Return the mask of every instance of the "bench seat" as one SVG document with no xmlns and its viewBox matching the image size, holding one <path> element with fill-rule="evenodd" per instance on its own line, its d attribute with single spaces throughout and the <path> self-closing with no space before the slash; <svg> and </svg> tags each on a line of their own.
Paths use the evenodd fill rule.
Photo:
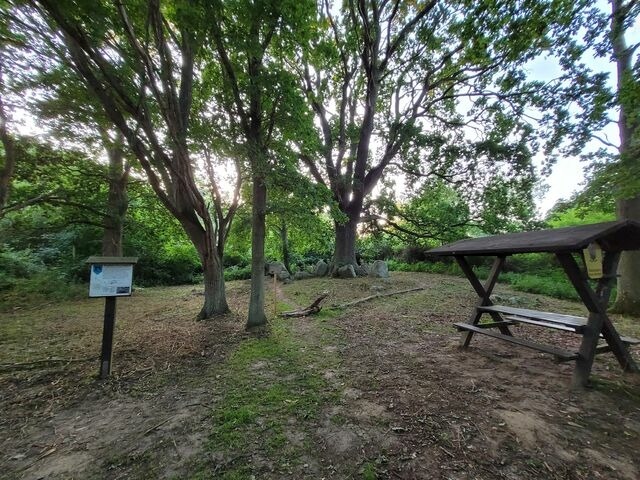
<svg viewBox="0 0 640 480">
<path fill-rule="evenodd" d="M 499 305 L 494 305 L 490 306 L 481 306 L 477 309 L 483 312 L 493 312 L 505 314 L 504 318 L 506 322 L 515 323 L 522 323 L 565 331 L 568 331 L 582 334 L 587 324 L 587 318 L 583 317 L 546 312 Z M 640 344 L 640 339 L 624 336 L 620 336 L 621 340 L 624 344 L 631 345 Z M 602 333 L 599 337 L 603 338 Z"/>
<path fill-rule="evenodd" d="M 539 343 L 524 339 L 498 333 L 490 330 L 492 329 L 461 323 L 454 323 L 455 327 L 462 331 L 468 331 L 485 335 L 539 351 L 553 355 L 560 361 L 567 361 L 574 360 L 578 357 L 578 353 L 572 352 L 548 345 Z"/>
</svg>

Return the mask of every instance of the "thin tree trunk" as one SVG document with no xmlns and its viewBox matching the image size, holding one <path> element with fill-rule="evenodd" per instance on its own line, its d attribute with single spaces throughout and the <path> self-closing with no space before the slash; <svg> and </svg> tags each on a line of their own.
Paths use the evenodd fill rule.
<svg viewBox="0 0 640 480">
<path fill-rule="evenodd" d="M 620 139 L 619 156 L 619 161 L 622 165 L 640 161 L 638 158 L 631 158 L 631 141 L 635 134 L 638 127 L 636 122 L 631 122 L 630 113 L 622 95 L 627 83 L 633 81 L 632 60 L 631 50 L 627 48 L 625 37 L 625 22 L 629 10 L 624 4 L 622 0 L 612 0 L 611 39 L 617 70 L 617 87 L 618 101 L 620 110 L 619 114 L 618 125 Z M 624 252 L 620 259 L 618 269 L 617 295 L 613 310 L 619 313 L 634 314 L 640 314 L 640 252 Z M 622 219 L 631 219 L 640 221 L 640 195 L 636 195 L 630 198 L 618 198 L 617 203 L 617 218 Z"/>
<path fill-rule="evenodd" d="M 123 256 L 123 231 L 125 218 L 128 207 L 127 185 L 128 173 L 125 169 L 124 161 L 123 138 L 119 135 L 116 143 L 108 147 L 109 164 L 108 181 L 109 186 L 108 193 L 106 213 L 103 223 L 104 227 L 102 246 L 102 254 L 106 256 Z"/>
<path fill-rule="evenodd" d="M 251 289 L 248 318 L 246 327 L 250 328 L 266 324 L 266 316 L 264 310 L 264 249 L 266 228 L 265 225 L 266 209 L 267 189 L 264 177 L 258 176 L 254 176 L 253 180 L 252 195 L 252 263 Z"/>
<path fill-rule="evenodd" d="M 3 101 L 4 85 L 2 74 L 2 58 L 0 58 L 0 140 L 4 149 L 4 161 L 0 170 L 0 216 L 3 209 L 7 204 L 9 197 L 9 192 L 12 178 L 14 173 L 16 161 L 15 148 L 14 140 L 8 129 L 8 118 L 5 110 L 5 106 Z"/>
<path fill-rule="evenodd" d="M 279 229 L 280 236 L 281 238 L 282 258 L 283 263 L 288 272 L 291 272 L 290 257 L 290 253 L 288 237 L 288 231 L 287 227 L 286 222 L 283 221 Z"/>
</svg>

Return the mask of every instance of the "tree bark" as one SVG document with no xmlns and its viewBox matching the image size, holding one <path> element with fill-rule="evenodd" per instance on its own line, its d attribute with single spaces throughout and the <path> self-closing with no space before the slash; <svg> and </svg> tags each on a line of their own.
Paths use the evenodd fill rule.
<svg viewBox="0 0 640 480">
<path fill-rule="evenodd" d="M 330 267 L 330 275 L 335 276 L 339 268 L 346 265 L 353 265 L 355 272 L 360 276 L 365 275 L 366 272 L 357 264 L 356 253 L 357 225 L 358 225 L 359 215 L 351 215 L 346 223 L 341 224 L 337 222 L 334 223 L 335 231 L 335 244 L 334 255 Z"/>
<path fill-rule="evenodd" d="M 205 251 L 200 253 L 201 261 L 203 266 L 204 286 L 204 303 L 202 308 L 196 319 L 201 320 L 228 313 L 229 309 L 226 298 L 226 292 L 224 278 L 224 270 L 222 257 L 216 254 L 214 249 L 205 249 Z"/>
<path fill-rule="evenodd" d="M 632 113 L 621 95 L 628 86 L 628 83 L 637 81 L 633 77 L 632 50 L 627 48 L 625 36 L 625 26 L 630 9 L 622 0 L 612 0 L 611 33 L 611 41 L 617 69 L 617 90 L 619 109 L 618 127 L 620 139 L 619 154 L 619 161 L 622 165 L 640 161 L 638 158 L 634 158 L 631 151 L 632 139 L 637 135 L 638 123 L 631 118 Z M 613 310 L 618 313 L 633 314 L 640 314 L 640 252 L 634 251 L 623 252 L 620 259 L 618 269 L 617 295 Z M 629 198 L 618 198 L 617 203 L 617 217 L 622 220 L 629 219 L 640 221 L 640 194 Z"/>
<path fill-rule="evenodd" d="M 265 325 L 267 320 L 264 311 L 264 250 L 266 229 L 265 225 L 266 209 L 267 189 L 264 176 L 253 176 L 252 199 L 252 264 L 251 289 L 248 318 L 246 327 L 249 328 Z"/>
<path fill-rule="evenodd" d="M 617 313 L 621 313 L 633 315 L 640 315 L 640 251 L 626 251 L 622 253 L 618 266 L 618 272 L 617 291 L 615 303 L 612 310 Z M 619 219 L 628 219 L 640 221 L 640 195 L 630 199 L 622 199 L 617 202 L 617 213 Z"/>
<path fill-rule="evenodd" d="M 3 209 L 6 205 L 8 201 L 11 182 L 15 168 L 16 160 L 14 139 L 8 129 L 8 119 L 3 100 L 3 93 L 4 85 L 2 73 L 2 59 L 0 56 L 0 140 L 4 149 L 4 161 L 0 170 L 0 216 Z"/>
<path fill-rule="evenodd" d="M 282 258 L 283 263 L 288 272 L 291 272 L 290 257 L 290 253 L 288 237 L 288 231 L 287 227 L 286 222 L 283 221 L 280 226 L 279 231 L 281 240 Z"/>
<path fill-rule="evenodd" d="M 127 191 L 128 171 L 125 167 L 124 160 L 123 139 L 122 135 L 118 135 L 115 143 L 107 146 L 109 160 L 108 183 L 108 192 L 106 214 L 103 221 L 104 229 L 102 243 L 102 254 L 105 256 L 123 256 L 123 231 L 125 218 L 128 207 L 128 198 Z"/>
</svg>

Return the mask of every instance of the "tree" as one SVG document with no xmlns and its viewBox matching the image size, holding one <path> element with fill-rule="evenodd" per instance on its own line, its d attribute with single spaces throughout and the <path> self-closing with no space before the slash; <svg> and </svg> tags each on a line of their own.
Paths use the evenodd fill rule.
<svg viewBox="0 0 640 480">
<path fill-rule="evenodd" d="M 526 142 L 537 149 L 542 141 L 549 155 L 567 136 L 585 142 L 584 132 L 600 118 L 588 115 L 591 102 L 599 91 L 592 82 L 567 82 L 566 76 L 547 83 L 529 81 L 524 70 L 528 62 L 546 51 L 564 57 L 566 68 L 584 51 L 569 40 L 566 33 L 580 27 L 587 17 L 587 2 L 492 2 L 478 1 L 440 2 L 436 0 L 416 2 L 361 0 L 347 0 L 339 10 L 325 0 L 319 12 L 317 36 L 302 53 L 298 69 L 307 98 L 319 125 L 318 158 L 311 147 L 302 151 L 301 159 L 317 182 L 330 188 L 341 214 L 335 221 L 335 248 L 332 271 L 344 264 L 355 264 L 355 243 L 358 225 L 368 197 L 394 162 L 402 164 L 407 157 L 430 154 L 438 146 L 431 143 L 434 137 L 456 142 L 460 136 L 475 138 L 476 142 L 500 145 Z M 586 112 L 573 124 L 567 110 L 570 101 Z M 528 107 L 548 110 L 539 121 L 529 119 Z M 554 124 L 559 128 L 542 128 Z"/>
<path fill-rule="evenodd" d="M 611 0 L 612 9 L 610 35 L 613 57 L 616 67 L 616 97 L 619 110 L 618 127 L 620 141 L 618 149 L 618 172 L 616 185 L 617 197 L 616 207 L 618 219 L 629 219 L 640 221 L 640 187 L 637 183 L 640 173 L 640 57 L 636 56 L 634 63 L 634 56 L 640 44 L 627 46 L 625 35 L 634 23 L 640 11 L 640 2 L 633 0 Z M 613 308 L 619 313 L 640 314 L 640 252 L 624 252 L 621 257 L 618 268 L 617 297 Z"/>
<path fill-rule="evenodd" d="M 204 42 L 202 9 L 192 2 L 176 0 L 165 7 L 157 0 L 126 2 L 78 2 L 34 0 L 29 2 L 35 11 L 31 12 L 35 19 L 28 25 L 31 30 L 58 51 L 62 61 L 69 62 L 101 104 L 106 115 L 123 136 L 145 172 L 150 184 L 162 203 L 180 223 L 197 250 L 203 266 L 205 295 L 203 308 L 197 317 L 206 318 L 228 311 L 224 285 L 222 259 L 226 235 L 233 215 L 219 216 L 222 206 L 217 198 L 209 199 L 216 207 L 212 213 L 199 187 L 194 166 L 194 157 L 198 152 L 192 152 L 190 124 L 193 116 L 193 99 L 201 93 L 196 88 L 196 67 L 200 68 L 198 55 Z M 40 18 L 44 19 L 52 28 L 46 29 Z M 199 106 L 205 105 L 206 101 L 200 99 Z"/>
<path fill-rule="evenodd" d="M 251 294 L 247 323 L 247 329 L 267 323 L 264 311 L 264 253 L 266 229 L 267 197 L 267 186 L 273 167 L 283 158 L 275 158 L 278 148 L 283 149 L 296 129 L 291 113 L 300 102 L 294 97 L 290 75 L 283 68 L 282 58 L 294 48 L 297 32 L 301 31 L 310 10 L 310 3 L 297 0 L 274 2 L 263 0 L 251 2 L 241 1 L 215 2 L 211 10 L 211 35 L 220 66 L 220 71 L 211 71 L 211 79 L 221 79 L 225 88 L 220 103 L 227 115 L 233 137 L 241 139 L 252 182 Z"/>
</svg>

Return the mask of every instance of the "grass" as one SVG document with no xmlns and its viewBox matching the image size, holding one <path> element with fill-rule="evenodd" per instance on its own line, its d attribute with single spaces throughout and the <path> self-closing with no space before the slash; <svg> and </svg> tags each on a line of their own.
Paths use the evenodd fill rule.
<svg viewBox="0 0 640 480">
<path fill-rule="evenodd" d="M 323 406 L 337 398 L 337 391 L 318 373 L 337 365 L 337 358 L 321 349 L 336 333 L 330 329 L 320 328 L 320 338 L 307 339 L 297 334 L 292 327 L 292 320 L 278 319 L 272 320 L 268 332 L 242 342 L 230 356 L 217 376 L 223 387 L 224 397 L 211 416 L 212 433 L 207 444 L 207 449 L 226 459 L 239 460 L 215 465 L 202 465 L 195 478 L 209 478 L 213 476 L 225 479 L 247 478 L 253 470 L 270 467 L 283 473 L 301 464 L 305 445 L 290 440 L 295 435 L 303 434 L 306 439 L 305 424 L 317 418 Z"/>
</svg>

